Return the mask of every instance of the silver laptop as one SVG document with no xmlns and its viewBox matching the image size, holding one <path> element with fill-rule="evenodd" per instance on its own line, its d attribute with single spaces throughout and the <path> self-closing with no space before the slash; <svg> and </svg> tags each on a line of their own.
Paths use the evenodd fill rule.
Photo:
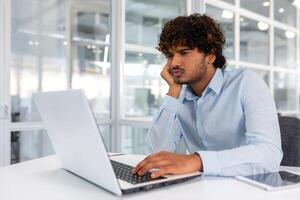
<svg viewBox="0 0 300 200">
<path fill-rule="evenodd" d="M 130 172 L 136 164 L 143 159 L 143 156 L 121 155 L 123 156 L 109 156 L 107 152 L 103 141 L 83 90 L 67 90 L 63 91 L 37 93 L 33 94 L 33 99 L 44 123 L 52 145 L 61 163 L 63 168 L 115 194 L 120 195 L 159 187 L 188 180 L 202 174 L 198 172 L 184 175 L 163 176 L 157 179 L 151 179 L 150 172 L 143 176 L 134 175 Z M 132 162 L 131 158 L 141 158 Z"/>
</svg>

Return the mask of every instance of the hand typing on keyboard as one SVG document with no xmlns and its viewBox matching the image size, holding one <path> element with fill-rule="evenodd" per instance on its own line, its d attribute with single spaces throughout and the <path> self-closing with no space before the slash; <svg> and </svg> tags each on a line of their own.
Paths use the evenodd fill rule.
<svg viewBox="0 0 300 200">
<path fill-rule="evenodd" d="M 132 173 L 133 167 L 120 163 L 116 161 L 111 160 L 112 165 L 114 170 L 117 177 L 118 178 L 124 181 L 128 182 L 132 184 L 136 184 L 150 181 L 155 180 L 151 177 L 151 173 L 148 172 L 140 176 Z"/>
<path fill-rule="evenodd" d="M 156 171 L 151 173 L 151 178 L 155 178 L 168 174 L 181 174 L 193 172 L 198 171 L 202 171 L 202 162 L 200 156 L 196 154 L 186 155 L 182 155 L 169 152 L 162 151 L 151 155 L 147 157 L 136 166 L 133 170 L 133 174 L 136 174 L 141 176 L 147 173 L 149 173 L 149 170 L 154 169 L 159 169 Z"/>
</svg>

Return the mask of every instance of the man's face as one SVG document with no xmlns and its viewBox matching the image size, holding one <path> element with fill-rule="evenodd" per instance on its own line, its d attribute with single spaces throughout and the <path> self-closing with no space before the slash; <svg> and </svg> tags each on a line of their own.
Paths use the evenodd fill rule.
<svg viewBox="0 0 300 200">
<path fill-rule="evenodd" d="M 168 59 L 167 63 L 169 67 L 169 71 L 172 76 L 177 84 L 194 84 L 202 80 L 206 73 L 208 64 L 208 60 L 206 55 L 198 50 L 198 48 L 190 49 L 189 47 L 181 46 L 177 46 L 170 49 L 169 50 L 169 54 L 167 55 L 167 59 Z"/>
</svg>

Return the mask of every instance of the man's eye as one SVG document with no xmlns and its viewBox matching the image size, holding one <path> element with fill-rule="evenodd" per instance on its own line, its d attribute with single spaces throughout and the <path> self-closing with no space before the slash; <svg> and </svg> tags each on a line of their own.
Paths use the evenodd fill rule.
<svg viewBox="0 0 300 200">
<path fill-rule="evenodd" d="M 184 51 L 180 53 L 182 56 L 183 54 L 183 56 L 188 54 L 189 52 L 188 51 Z"/>
</svg>

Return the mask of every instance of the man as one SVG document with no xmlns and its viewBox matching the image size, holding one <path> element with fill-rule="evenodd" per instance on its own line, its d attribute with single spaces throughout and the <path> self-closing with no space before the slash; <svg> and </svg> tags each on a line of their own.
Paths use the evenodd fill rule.
<svg viewBox="0 0 300 200">
<path fill-rule="evenodd" d="M 280 133 L 275 103 L 266 84 L 255 74 L 246 69 L 225 70 L 226 61 L 223 55 L 223 49 L 225 42 L 224 35 L 219 25 L 211 18 L 205 15 L 194 14 L 189 16 L 180 16 L 166 23 L 161 34 L 158 49 L 166 55 L 167 62 L 161 73 L 162 78 L 168 83 L 169 89 L 159 113 L 155 118 L 149 133 L 149 139 L 150 149 L 155 153 L 147 157 L 134 168 L 133 172 L 142 175 L 151 169 L 157 169 L 152 174 L 153 178 L 168 174 L 181 174 L 196 171 L 200 171 L 207 175 L 233 176 L 238 175 L 246 175 L 278 170 L 282 157 Z M 181 139 L 185 141 L 187 148 L 191 154 L 183 155 L 172 153 Z"/>
</svg>

